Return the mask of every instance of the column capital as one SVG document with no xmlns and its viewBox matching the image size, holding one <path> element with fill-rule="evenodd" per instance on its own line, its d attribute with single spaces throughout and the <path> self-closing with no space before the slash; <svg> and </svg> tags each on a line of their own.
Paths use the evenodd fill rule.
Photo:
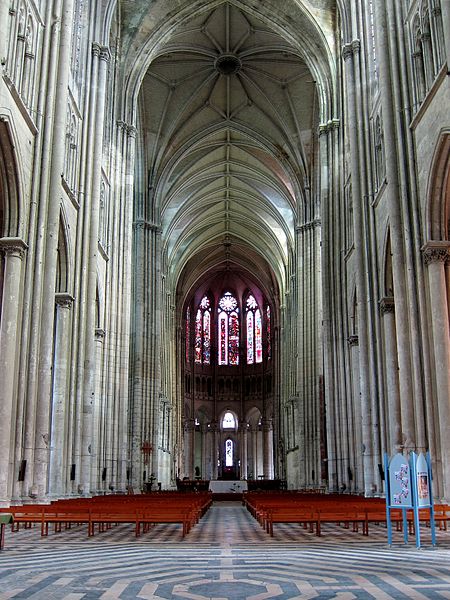
<svg viewBox="0 0 450 600">
<path fill-rule="evenodd" d="M 351 42 L 352 49 L 355 54 L 360 52 L 360 50 L 361 44 L 359 39 L 356 39 Z"/>
<path fill-rule="evenodd" d="M 351 335 L 347 338 L 347 342 L 349 346 L 358 346 L 359 344 L 359 339 L 358 335 L 352 334 L 354 335 Z"/>
<path fill-rule="evenodd" d="M 20 238 L 16 237 L 5 237 L 0 239 L 0 252 L 8 256 L 16 256 L 23 259 L 28 248 L 27 244 Z"/>
<path fill-rule="evenodd" d="M 162 234 L 162 227 L 157 225 L 157 224 L 147 221 L 143 219 L 137 219 L 134 223 L 134 227 L 137 229 L 144 229 L 148 230 L 153 231 L 158 234 Z"/>
<path fill-rule="evenodd" d="M 127 132 L 128 136 L 134 139 L 137 135 L 137 128 L 133 125 L 128 125 L 127 128 Z"/>
<path fill-rule="evenodd" d="M 392 296 L 386 297 L 385 297 L 379 300 L 379 307 L 381 314 L 392 313 L 396 312 L 395 311 L 395 305 L 394 299 Z"/>
<path fill-rule="evenodd" d="M 136 138 L 137 132 L 137 128 L 133 125 L 128 124 L 126 121 L 119 119 L 116 122 L 117 127 L 123 132 L 127 134 L 129 137 Z"/>
<path fill-rule="evenodd" d="M 105 330 L 101 328 L 96 328 L 95 331 L 95 338 L 98 340 L 103 340 L 106 334 Z"/>
<path fill-rule="evenodd" d="M 262 428 L 264 432 L 268 432 L 273 430 L 273 424 L 272 419 L 263 419 L 262 424 Z"/>
<path fill-rule="evenodd" d="M 69 309 L 71 308 L 74 301 L 74 297 L 71 295 L 65 292 L 61 292 L 59 293 L 55 293 L 55 302 L 58 306 Z"/>
<path fill-rule="evenodd" d="M 92 46 L 92 54 L 97 57 L 104 61 L 109 62 L 110 58 L 111 58 L 111 54 L 108 47 L 100 45 L 99 43 L 93 41 Z"/>
<path fill-rule="evenodd" d="M 450 241 L 429 241 L 422 246 L 421 251 L 422 252 L 425 264 L 428 265 L 434 262 L 441 262 L 445 263 L 450 260 Z"/>
<path fill-rule="evenodd" d="M 319 219 L 313 219 L 315 220 L 311 221 L 296 226 L 296 233 L 301 233 L 308 230 L 316 228 L 321 226 L 321 220 Z M 296 276 L 292 276 L 293 279 Z"/>
<path fill-rule="evenodd" d="M 300 400 L 298 395 L 293 395 L 286 399 L 285 402 L 285 407 L 289 406 L 298 407 L 299 401 Z"/>
<path fill-rule="evenodd" d="M 353 48 L 351 43 L 347 43 L 342 46 L 342 56 L 345 62 L 351 58 L 353 58 Z"/>
</svg>

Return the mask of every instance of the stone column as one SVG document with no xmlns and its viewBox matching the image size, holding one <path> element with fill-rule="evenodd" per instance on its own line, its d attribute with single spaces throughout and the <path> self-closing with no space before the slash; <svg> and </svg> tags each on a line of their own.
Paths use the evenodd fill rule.
<svg viewBox="0 0 450 600">
<path fill-rule="evenodd" d="M 0 327 L 0 454 L 0 506 L 8 506 L 12 491 L 12 482 L 18 477 L 14 472 L 14 439 L 13 434 L 16 415 L 16 396 L 17 380 L 18 348 L 21 320 L 20 316 L 22 272 L 23 260 L 27 246 L 20 238 L 1 238 L 0 243 L 0 251 L 5 255 L 5 262 L 3 288 L 3 298 Z"/>
<path fill-rule="evenodd" d="M 389 35 L 392 31 L 392 15 L 388 18 L 391 3 L 380 0 L 375 0 L 374 5 L 374 13 L 377 24 L 376 33 L 378 49 L 377 55 L 380 66 L 380 93 L 383 121 L 383 131 L 386 148 L 393 150 L 386 163 L 386 178 L 388 183 L 385 193 L 386 203 L 389 214 L 390 237 L 392 250 L 392 260 L 394 295 L 396 307 L 396 319 L 397 352 L 399 367 L 399 382 L 401 409 L 402 443 L 405 452 L 415 449 L 417 440 L 415 423 L 416 419 L 420 420 L 414 409 L 416 396 L 421 393 L 421 381 L 413 386 L 413 374 L 418 375 L 421 366 L 415 367 L 416 374 L 412 371 L 414 344 L 411 344 L 411 323 L 418 316 L 411 310 L 416 292 L 410 276 L 414 271 L 411 243 L 408 228 L 405 224 L 409 218 L 409 201 L 401 184 L 402 156 L 403 147 L 396 144 L 402 134 L 402 130 L 396 119 L 396 113 L 400 108 L 397 88 L 399 71 L 396 64 L 396 48 L 391 53 Z"/>
<path fill-rule="evenodd" d="M 92 162 L 92 175 L 90 201 L 89 240 L 88 247 L 86 302 L 86 309 L 84 366 L 82 412 L 81 470 L 80 477 L 80 491 L 85 495 L 90 493 L 92 488 L 92 478 L 93 456 L 92 452 L 97 359 L 95 339 L 98 254 L 98 241 L 100 200 L 103 128 L 105 105 L 107 66 L 110 58 L 110 54 L 107 48 L 93 44 L 92 50 L 93 64 L 93 79 L 91 84 L 96 93 L 95 104 L 94 137 L 93 152 L 90 158 Z"/>
<path fill-rule="evenodd" d="M 71 352 L 71 345 L 69 341 L 71 337 L 71 312 L 73 297 L 66 293 L 58 293 L 55 295 L 56 307 L 55 332 L 55 341 L 53 371 L 50 448 L 49 489 L 49 495 L 53 498 L 61 498 L 67 493 L 66 486 L 66 477 L 69 469 L 65 448 L 68 431 L 68 414 L 69 410 L 68 403 L 69 398 L 68 389 L 68 368 Z"/>
<path fill-rule="evenodd" d="M 251 441 L 252 455 L 253 475 L 253 479 L 257 481 L 259 473 L 258 472 L 258 438 L 257 440 L 258 434 L 258 426 L 256 425 L 251 428 Z"/>
<path fill-rule="evenodd" d="M 240 447 L 240 479 L 247 479 L 248 452 L 247 446 L 248 440 L 248 431 L 247 424 L 244 420 L 240 425 L 239 433 Z"/>
<path fill-rule="evenodd" d="M 184 453 L 185 459 L 184 472 L 187 477 L 192 480 L 194 477 L 194 463 L 195 441 L 195 422 L 191 419 L 186 419 L 184 427 Z"/>
<path fill-rule="evenodd" d="M 213 479 L 218 479 L 218 445 L 220 433 L 218 429 L 218 426 L 216 422 L 211 423 L 211 428 L 213 433 L 212 454 L 212 473 Z"/>
<path fill-rule="evenodd" d="M 354 448 L 353 463 L 354 467 L 353 474 L 353 487 L 356 492 L 360 492 L 364 491 L 364 465 L 363 456 L 361 452 L 363 441 L 361 425 L 362 421 L 360 394 L 359 367 L 359 339 L 357 335 L 350 335 L 347 340 L 349 347 L 351 371 L 351 377 L 352 381 L 351 390 L 353 400 L 352 405 L 354 429 Z"/>
<path fill-rule="evenodd" d="M 201 429 L 201 437 L 202 441 L 201 454 L 201 478 L 206 479 L 207 468 L 208 462 L 208 429 L 206 424 L 202 424 Z"/>
<path fill-rule="evenodd" d="M 431 313 L 432 343 L 436 376 L 436 385 L 435 389 L 439 419 L 442 461 L 444 496 L 445 501 L 450 501 L 450 463 L 448 459 L 450 455 L 450 346 L 449 323 L 449 299 L 447 295 L 447 288 L 445 266 L 450 260 L 450 241 L 436 242 L 432 241 L 425 244 L 422 249 L 425 263 L 428 267 L 429 288 Z M 433 436 L 433 431 L 428 433 Z"/>
<path fill-rule="evenodd" d="M 51 161 L 49 166 L 48 189 L 41 189 L 41 198 L 48 194 L 48 205 L 45 221 L 45 245 L 42 278 L 42 285 L 39 290 L 41 297 L 39 328 L 38 379 L 35 402 L 27 416 L 26 434 L 32 445 L 33 451 L 33 465 L 30 473 L 31 493 L 42 501 L 46 495 L 48 483 L 50 407 L 54 337 L 55 288 L 57 265 L 57 250 L 59 235 L 61 203 L 61 174 L 64 169 L 65 137 L 60 133 L 65 131 L 69 80 L 72 31 L 72 20 L 73 0 L 67 0 L 61 6 L 61 30 L 58 46 L 58 68 L 55 89 L 55 101 L 54 118 L 52 124 Z M 36 264 L 37 269 L 42 267 Z"/>
<path fill-rule="evenodd" d="M 388 446 L 387 450 L 391 453 L 401 452 L 402 446 L 401 417 L 401 409 L 398 370 L 395 318 L 394 308 L 395 308 L 393 297 L 385 297 L 380 302 L 380 310 L 382 317 L 384 332 L 384 339 L 386 378 L 387 409 L 389 434 Z"/>
<path fill-rule="evenodd" d="M 104 490 L 104 483 L 102 477 L 102 471 L 104 467 L 101 455 L 101 450 L 104 444 L 105 403 L 103 387 L 103 360 L 104 350 L 105 330 L 101 328 L 95 328 L 96 355 L 96 380 L 95 401 L 93 417 L 93 429 L 92 454 L 92 490 L 95 494 Z"/>
<path fill-rule="evenodd" d="M 367 260 L 364 242 L 364 226 L 363 203 L 360 178 L 360 162 L 359 157 L 361 151 L 357 127 L 351 125 L 349 129 L 350 139 L 353 213 L 354 241 L 356 268 L 356 278 L 358 309 L 359 372 L 361 412 L 362 442 L 362 449 L 364 469 L 364 491 L 367 496 L 373 495 L 375 481 L 373 457 L 373 439 L 371 405 L 369 373 L 369 341 L 366 327 L 368 322 L 367 313 L 368 297 L 365 277 Z M 355 44 L 346 44 L 343 48 L 343 54 L 347 87 L 348 116 L 351 123 L 356 123 L 358 118 L 355 93 L 354 52 Z"/>
<path fill-rule="evenodd" d="M 273 467 L 273 428 L 271 419 L 266 420 L 266 418 L 263 423 L 263 471 L 264 479 L 269 479 L 272 477 Z"/>
</svg>

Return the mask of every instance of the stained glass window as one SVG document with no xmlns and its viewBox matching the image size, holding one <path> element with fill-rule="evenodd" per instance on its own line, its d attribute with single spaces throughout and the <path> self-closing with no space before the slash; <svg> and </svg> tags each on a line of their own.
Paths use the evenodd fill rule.
<svg viewBox="0 0 450 600">
<path fill-rule="evenodd" d="M 198 364 L 210 364 L 211 338 L 211 308 L 209 297 L 203 296 L 196 314 L 195 329 L 195 346 L 194 350 L 195 362 Z"/>
<path fill-rule="evenodd" d="M 227 439 L 225 443 L 225 466 L 228 467 L 232 467 L 233 465 L 233 442 L 231 439 Z"/>
<path fill-rule="evenodd" d="M 189 361 L 190 349 L 193 338 L 194 352 L 194 360 L 196 364 L 211 365 L 211 352 L 214 344 L 211 336 L 213 328 L 217 325 L 217 347 L 218 365 L 227 366 L 239 365 L 241 316 L 237 298 L 231 292 L 227 291 L 219 298 L 217 313 L 217 323 L 214 322 L 210 299 L 206 294 L 201 300 L 196 311 L 194 322 L 189 307 L 186 312 L 186 360 Z M 269 305 L 262 313 L 254 296 L 250 293 L 245 300 L 245 312 L 242 321 L 246 343 L 245 347 L 247 364 L 261 363 L 263 359 L 263 336 L 267 341 L 267 358 L 271 359 L 271 314 Z"/>
<path fill-rule="evenodd" d="M 256 363 L 262 363 L 262 325 L 261 314 L 259 308 L 255 312 L 255 339 L 256 359 Z"/>
<path fill-rule="evenodd" d="M 190 307 L 188 307 L 186 313 L 186 319 L 185 340 L 185 348 L 186 362 L 190 361 L 189 360 L 190 348 Z"/>
<path fill-rule="evenodd" d="M 247 329 L 247 364 L 254 364 L 254 334 L 253 336 L 254 330 L 254 317 L 253 312 L 249 311 L 246 316 L 247 324 L 246 331 Z"/>
<path fill-rule="evenodd" d="M 253 295 L 249 295 L 246 304 L 246 323 L 247 345 L 247 364 L 262 363 L 262 324 L 261 313 L 258 307 L 258 305 Z"/>
<path fill-rule="evenodd" d="M 203 364 L 210 364 L 210 335 L 211 315 L 209 310 L 205 310 L 203 314 Z"/>
<path fill-rule="evenodd" d="M 239 365 L 239 310 L 236 299 L 230 292 L 226 292 L 219 300 L 218 315 L 218 351 L 219 365 Z"/>
<path fill-rule="evenodd" d="M 195 363 L 201 363 L 202 347 L 202 312 L 199 308 L 196 315 L 195 328 L 195 347 L 194 351 L 195 357 Z"/>
</svg>

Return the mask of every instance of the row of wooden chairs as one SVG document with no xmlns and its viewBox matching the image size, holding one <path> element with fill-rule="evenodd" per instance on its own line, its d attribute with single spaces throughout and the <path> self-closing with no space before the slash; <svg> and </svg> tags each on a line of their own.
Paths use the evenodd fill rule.
<svg viewBox="0 0 450 600">
<path fill-rule="evenodd" d="M 322 533 L 322 526 L 327 523 L 340 524 L 345 528 L 357 532 L 361 529 L 363 535 L 369 536 L 369 524 L 386 524 L 387 517 L 385 500 L 378 498 L 365 498 L 352 495 L 343 495 L 303 494 L 296 492 L 266 493 L 248 492 L 243 495 L 243 502 L 249 511 L 267 532 L 273 537 L 273 527 L 275 523 L 298 523 L 319 537 Z M 447 522 L 450 518 L 450 507 L 445 504 L 434 504 L 434 515 L 435 523 L 442 529 L 447 529 Z M 399 509 L 392 509 L 390 516 L 391 520 L 399 531 L 403 525 L 403 512 Z M 430 523 L 430 509 L 419 509 L 419 520 L 426 523 Z M 414 532 L 413 510 L 407 510 L 406 518 L 410 533 Z"/>
<path fill-rule="evenodd" d="M 90 498 L 78 498 L 57 500 L 49 504 L 31 504 L 0 509 L 13 515 L 12 530 L 17 530 L 21 527 L 30 528 L 34 525 L 40 525 L 41 535 L 46 537 L 52 524 L 55 532 L 61 532 L 63 528 L 68 529 L 73 525 L 86 524 L 89 538 L 95 534 L 96 529 L 101 532 L 111 528 L 113 524 L 126 523 L 133 524 L 136 537 L 148 531 L 153 525 L 174 523 L 181 524 L 183 538 L 210 507 L 212 500 L 212 493 L 181 494 L 174 492 L 158 494 L 97 496 Z"/>
</svg>

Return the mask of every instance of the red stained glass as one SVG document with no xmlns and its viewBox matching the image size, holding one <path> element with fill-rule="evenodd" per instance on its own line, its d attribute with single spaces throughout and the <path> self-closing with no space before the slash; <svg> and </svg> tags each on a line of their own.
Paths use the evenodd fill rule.
<svg viewBox="0 0 450 600">
<path fill-rule="evenodd" d="M 229 365 L 239 365 L 239 321 L 237 313 L 234 312 L 229 315 L 229 341 L 228 345 L 229 355 Z"/>
<path fill-rule="evenodd" d="M 203 315 L 203 364 L 210 364 L 210 350 L 211 346 L 210 337 L 210 327 L 211 315 L 209 311 L 205 311 Z"/>
<path fill-rule="evenodd" d="M 195 328 L 195 340 L 194 355 L 195 363 L 201 363 L 202 359 L 202 313 L 199 308 L 196 315 Z"/>
<path fill-rule="evenodd" d="M 262 363 L 262 325 L 261 314 L 258 308 L 255 312 L 255 337 L 256 359 L 256 363 Z"/>
<path fill-rule="evenodd" d="M 219 365 L 228 365 L 227 346 L 227 321 L 228 319 L 226 313 L 222 312 L 219 315 Z"/>
<path fill-rule="evenodd" d="M 186 320 L 185 341 L 185 354 L 186 362 L 189 362 L 190 346 L 190 307 L 188 307 L 186 313 Z"/>
<path fill-rule="evenodd" d="M 247 364 L 253 364 L 254 360 L 254 327 L 253 312 L 249 311 L 246 316 L 247 326 L 246 328 L 247 332 Z"/>
</svg>

